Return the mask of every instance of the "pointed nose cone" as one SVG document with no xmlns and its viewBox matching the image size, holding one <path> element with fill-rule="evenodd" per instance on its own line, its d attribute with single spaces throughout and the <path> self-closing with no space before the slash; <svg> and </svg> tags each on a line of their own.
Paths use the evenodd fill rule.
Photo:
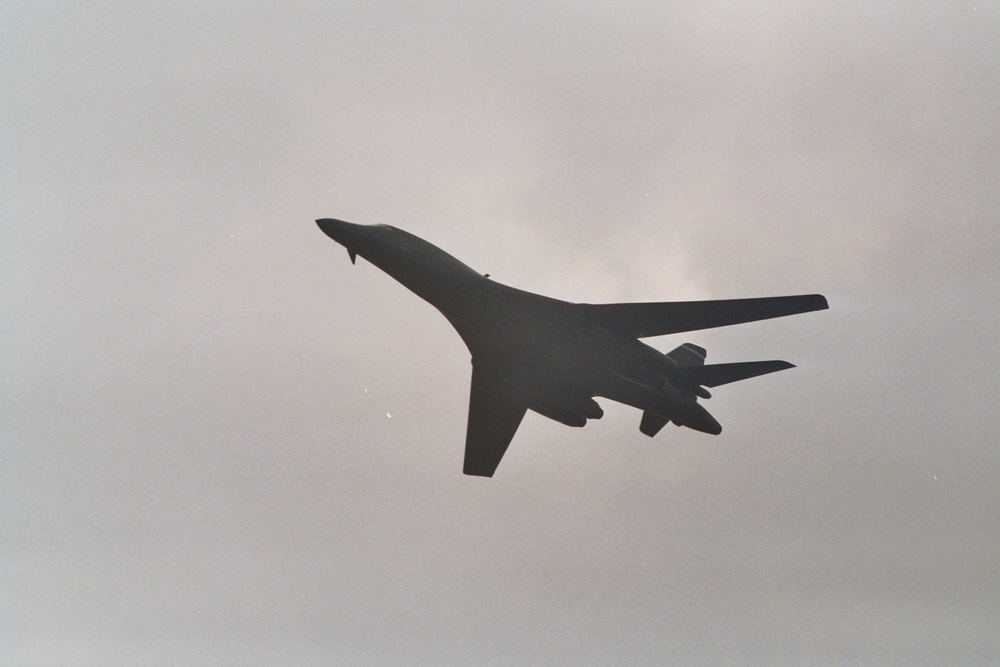
<svg viewBox="0 0 1000 667">
<path fill-rule="evenodd" d="M 317 225 L 326 235 L 342 244 L 346 244 L 352 234 L 352 228 L 360 227 L 351 223 L 335 219 L 325 218 L 316 220 Z"/>
<path fill-rule="evenodd" d="M 365 226 L 334 219 L 319 219 L 315 222 L 325 234 L 342 245 L 347 249 L 351 262 L 355 263 L 359 249 L 363 247 L 362 243 L 365 235 Z"/>
</svg>

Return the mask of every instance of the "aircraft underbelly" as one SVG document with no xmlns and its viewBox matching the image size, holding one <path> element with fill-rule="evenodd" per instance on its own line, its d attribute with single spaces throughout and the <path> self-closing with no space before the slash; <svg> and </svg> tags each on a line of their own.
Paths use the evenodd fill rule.
<svg viewBox="0 0 1000 667">
<path fill-rule="evenodd" d="M 568 425 L 583 426 L 588 418 L 598 418 L 603 413 L 592 397 L 601 397 L 669 418 L 677 417 L 697 409 L 694 397 L 672 384 L 670 379 L 677 369 L 662 353 L 636 339 L 601 330 L 592 330 L 582 335 L 579 330 L 553 326 L 540 327 L 511 327 L 512 335 L 506 339 L 478 340 L 491 345 L 478 348 L 497 362 L 497 366 L 505 369 L 505 383 L 523 397 L 529 409 Z"/>
<path fill-rule="evenodd" d="M 525 353 L 517 355 L 520 371 L 518 381 L 528 399 L 528 407 L 546 416 L 571 425 L 581 425 L 579 416 L 597 418 L 602 414 L 592 397 L 600 396 L 642 409 L 648 409 L 655 404 L 655 398 L 664 382 L 664 377 L 648 370 L 624 348 L 597 344 L 587 340 L 577 340 L 575 345 L 535 345 L 531 348 L 525 347 Z M 574 416 L 567 419 L 566 414 Z"/>
</svg>

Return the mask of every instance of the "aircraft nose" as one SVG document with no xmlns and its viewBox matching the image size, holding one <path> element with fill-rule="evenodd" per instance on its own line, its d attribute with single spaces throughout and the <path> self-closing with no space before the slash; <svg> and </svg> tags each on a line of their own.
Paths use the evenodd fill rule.
<svg viewBox="0 0 1000 667">
<path fill-rule="evenodd" d="M 349 228 L 353 226 L 352 224 L 341 220 L 325 218 L 316 220 L 318 227 L 329 237 L 343 244 L 346 236 L 349 232 Z"/>
<path fill-rule="evenodd" d="M 340 220 L 327 218 L 316 220 L 317 225 L 325 234 L 342 245 L 347 249 L 351 262 L 355 263 L 359 248 L 363 243 L 365 226 L 355 224 Z"/>
</svg>

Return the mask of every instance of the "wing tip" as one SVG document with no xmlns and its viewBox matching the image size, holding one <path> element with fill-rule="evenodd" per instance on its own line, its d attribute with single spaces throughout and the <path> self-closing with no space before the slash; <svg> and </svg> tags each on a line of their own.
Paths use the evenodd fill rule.
<svg viewBox="0 0 1000 667">
<path fill-rule="evenodd" d="M 828 300 L 824 295 L 820 294 L 812 294 L 807 296 L 813 301 L 814 306 L 814 310 L 824 310 L 829 308 Z"/>
</svg>

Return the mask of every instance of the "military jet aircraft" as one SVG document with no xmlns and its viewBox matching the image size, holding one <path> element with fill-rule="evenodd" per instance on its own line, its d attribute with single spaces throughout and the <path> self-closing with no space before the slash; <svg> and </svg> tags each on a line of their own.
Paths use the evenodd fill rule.
<svg viewBox="0 0 1000 667">
<path fill-rule="evenodd" d="M 759 361 L 705 365 L 706 350 L 688 342 L 665 354 L 641 342 L 641 338 L 736 324 L 828 308 L 826 298 L 820 294 L 726 300 L 603 304 L 571 303 L 513 288 L 494 281 L 417 236 L 387 225 L 361 225 L 334 219 L 318 219 L 317 224 L 324 233 L 347 248 L 352 264 L 359 254 L 439 310 L 455 328 L 471 353 L 472 375 L 463 473 L 491 478 L 528 409 L 567 425 L 580 427 L 604 414 L 595 395 L 643 410 L 640 431 L 651 438 L 668 422 L 710 434 L 720 434 L 721 426 L 697 400 L 710 398 L 709 388 L 793 367 L 786 361 Z"/>
</svg>

